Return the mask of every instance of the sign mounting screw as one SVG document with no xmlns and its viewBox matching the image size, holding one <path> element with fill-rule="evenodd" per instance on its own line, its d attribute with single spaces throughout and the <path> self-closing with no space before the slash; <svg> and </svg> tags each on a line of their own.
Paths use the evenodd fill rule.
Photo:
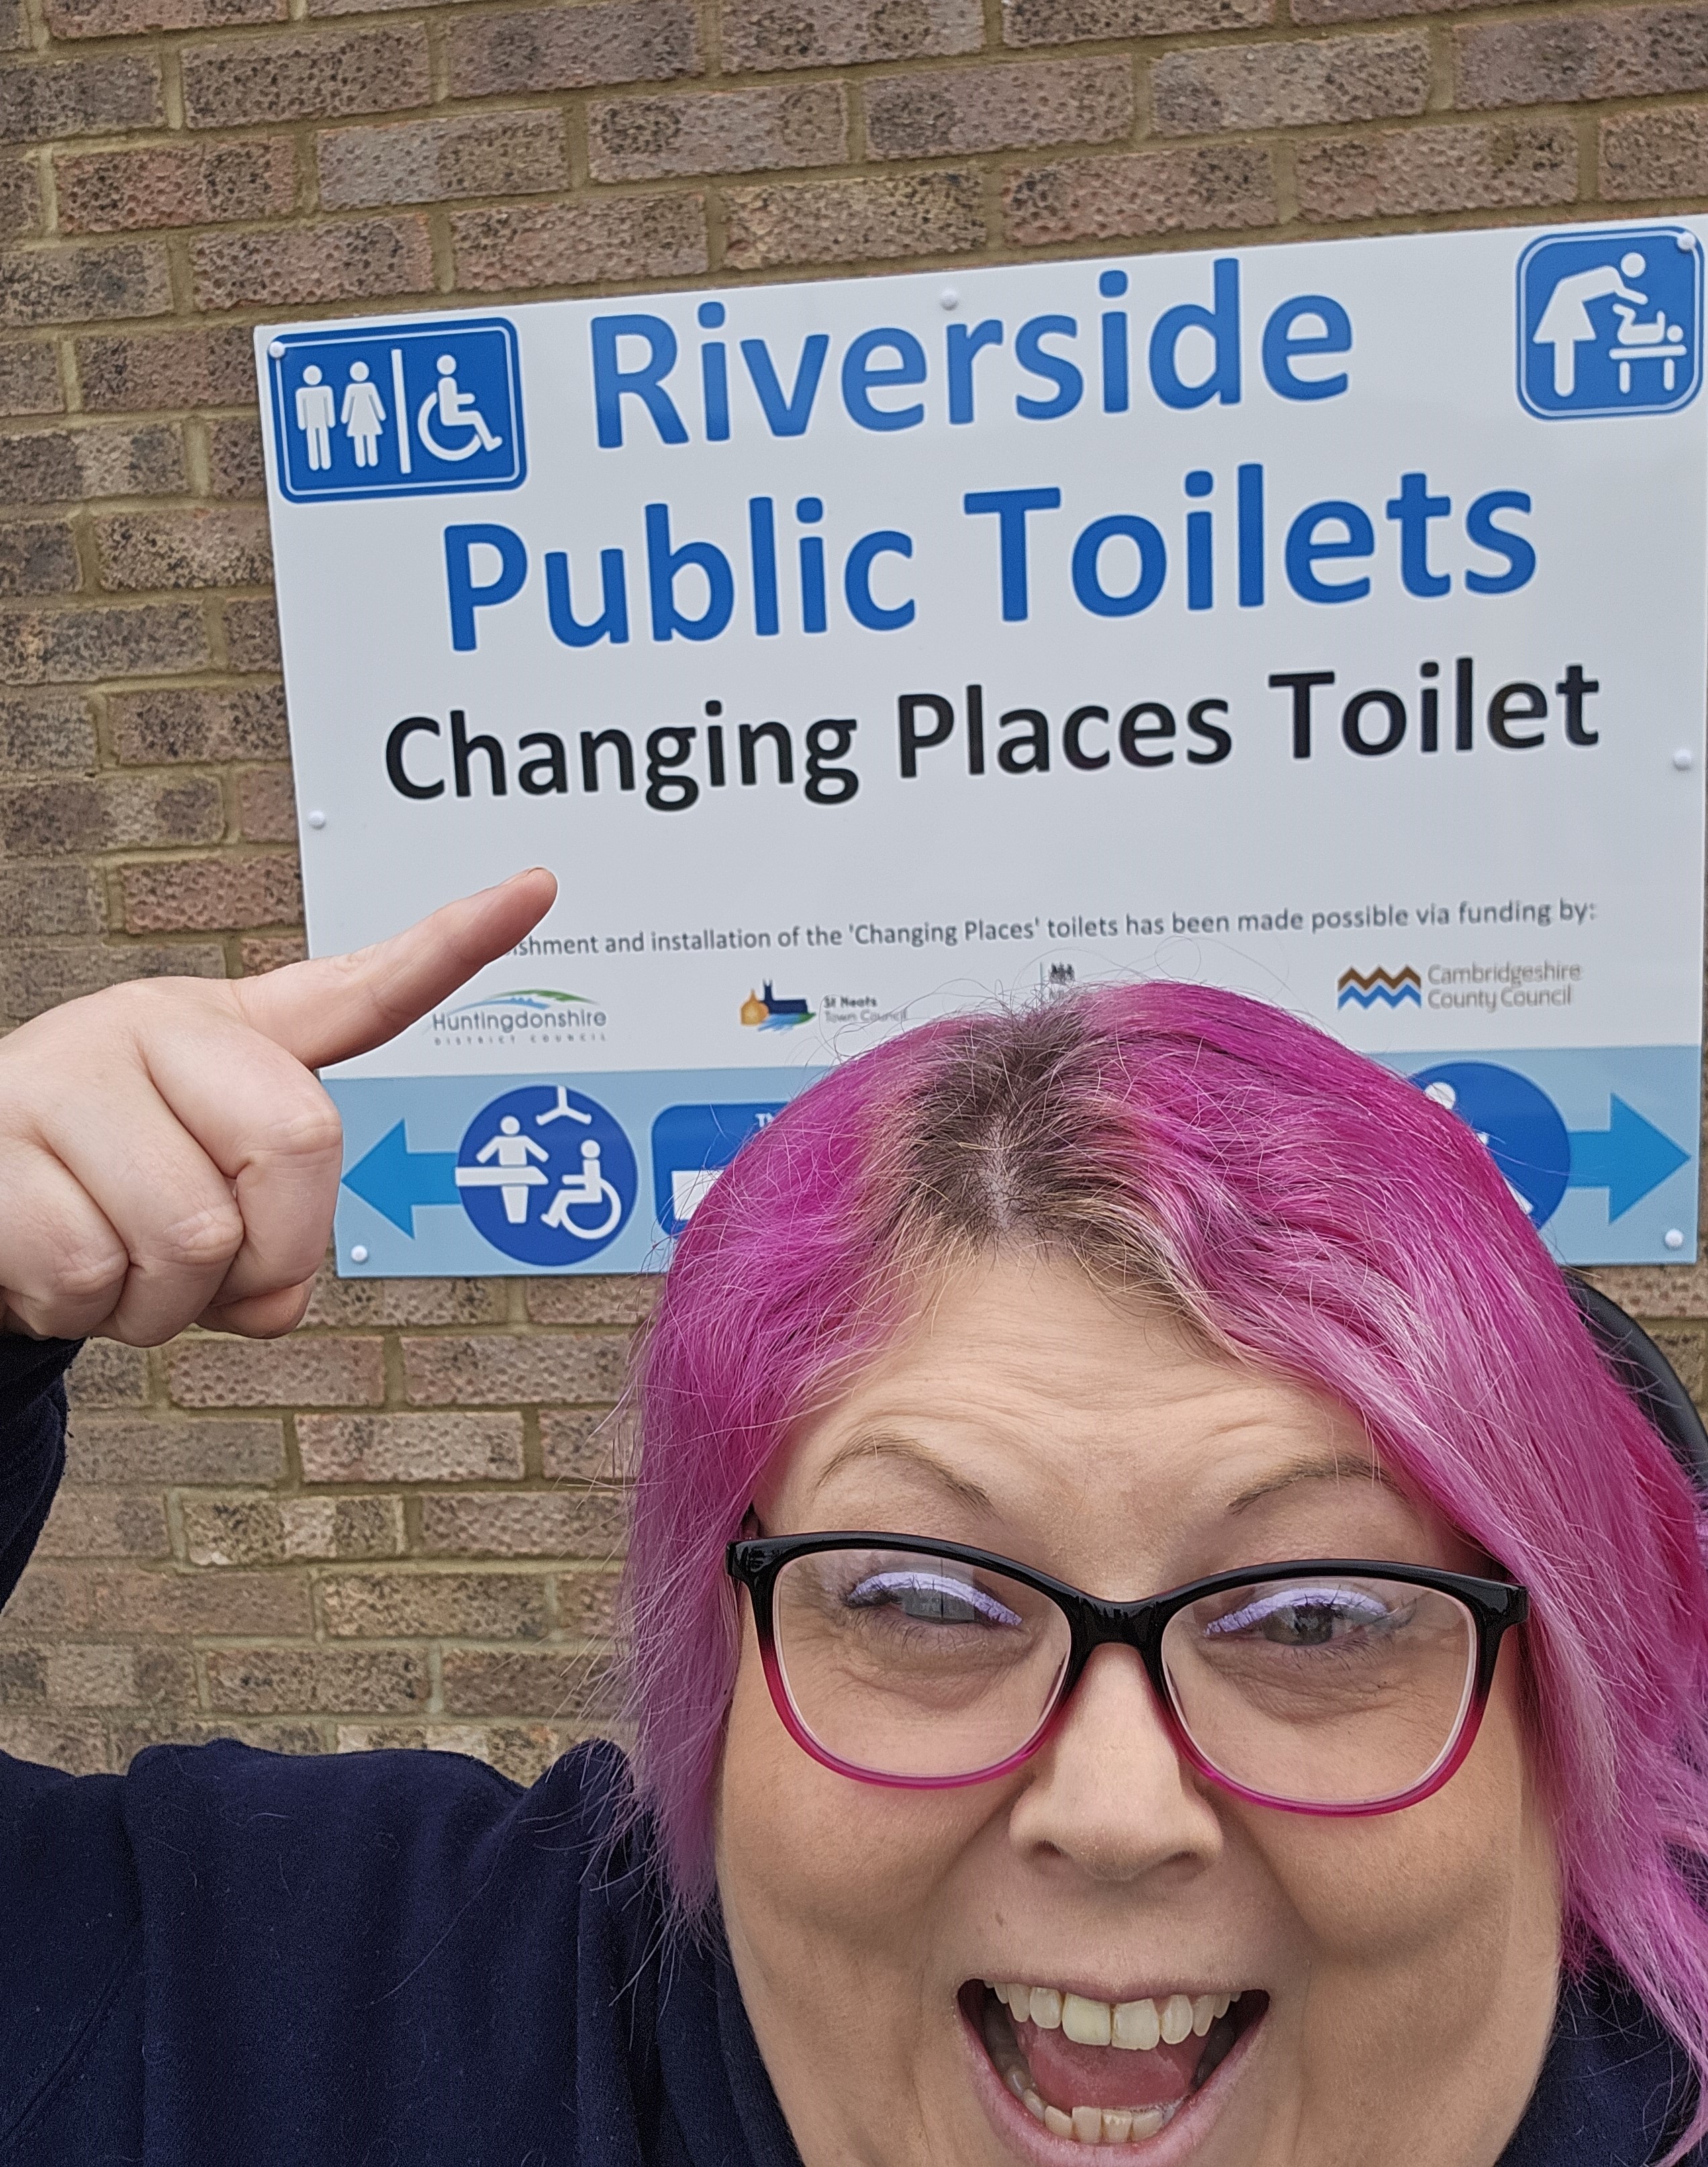
<svg viewBox="0 0 1708 2167">
<path fill-rule="evenodd" d="M 316 808 L 310 811 L 307 815 L 307 823 L 310 827 L 316 829 L 323 829 L 326 824 L 327 817 L 324 810 Z M 1688 755 L 1684 756 L 1688 765 Z"/>
<path fill-rule="evenodd" d="M 1675 751 L 1673 756 L 1673 764 L 1677 770 L 1683 771 L 1689 770 L 1694 763 L 1694 755 L 1689 748 L 1680 748 Z"/>
<path fill-rule="evenodd" d="M 360 1243 L 353 1244 L 349 1252 L 350 1261 L 358 1265 L 364 1264 L 369 1260 L 369 1252 L 366 1245 Z"/>
<path fill-rule="evenodd" d="M 1666 1231 L 1663 1236 L 1664 1245 L 1669 1249 L 1677 1250 L 1682 1248 L 1684 1242 L 1684 1237 L 1681 1229 L 1671 1228 Z"/>
</svg>

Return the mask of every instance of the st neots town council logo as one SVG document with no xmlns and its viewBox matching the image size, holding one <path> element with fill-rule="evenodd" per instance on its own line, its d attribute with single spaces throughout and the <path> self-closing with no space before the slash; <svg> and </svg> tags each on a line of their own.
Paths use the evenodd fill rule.
<svg viewBox="0 0 1708 2167">
<path fill-rule="evenodd" d="M 1667 412 L 1688 405 L 1701 384 L 1702 255 L 1694 234 L 1679 226 L 1546 237 L 1529 244 L 1518 262 L 1517 380 L 1520 400 L 1530 413 L 1546 420 Z"/>
<path fill-rule="evenodd" d="M 278 478 L 284 495 L 298 502 L 514 489 L 526 475 L 518 351 L 514 327 L 501 318 L 392 328 L 284 334 L 268 344 Z"/>
</svg>

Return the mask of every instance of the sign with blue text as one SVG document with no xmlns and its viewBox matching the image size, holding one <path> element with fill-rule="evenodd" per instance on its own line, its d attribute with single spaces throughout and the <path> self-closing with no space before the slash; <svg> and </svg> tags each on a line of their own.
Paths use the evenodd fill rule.
<svg viewBox="0 0 1708 2167">
<path fill-rule="evenodd" d="M 385 1048 L 327 1073 L 347 1130 L 337 1244 L 347 1274 L 543 1273 L 655 1269 L 735 1153 L 817 1073 L 913 1021 L 1146 974 L 1206 980 L 1282 1004 L 1398 1071 L 1468 1122 L 1555 1253 L 1568 1262 L 1690 1261 L 1697 1251 L 1708 494 L 1701 220 L 1478 232 L 1059 262 L 261 329 L 257 347 L 311 946 L 322 953 L 374 940 L 454 895 L 538 861 L 559 874 L 558 905 L 517 951 Z"/>
</svg>

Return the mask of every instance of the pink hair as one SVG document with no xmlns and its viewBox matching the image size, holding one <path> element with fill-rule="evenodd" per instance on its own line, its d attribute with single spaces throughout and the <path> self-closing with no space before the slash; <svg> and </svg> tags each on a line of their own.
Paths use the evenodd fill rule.
<svg viewBox="0 0 1708 2167">
<path fill-rule="evenodd" d="M 1280 1011 L 1212 990 L 1155 982 L 923 1026 L 849 1062 L 799 1097 L 746 1147 L 712 1190 L 679 1245 L 637 1368 L 641 1443 L 627 1587 L 639 1799 L 654 1817 L 675 1895 L 688 1915 L 710 1902 L 712 1797 L 740 1645 L 739 1615 L 722 1558 L 790 1423 L 834 1396 L 902 1327 L 944 1262 L 1008 1243 L 1053 1251 L 1173 1306 L 1224 1352 L 1334 1397 L 1360 1416 L 1385 1459 L 1455 1526 L 1531 1591 L 1532 1621 L 1524 1633 L 1534 1765 L 1553 1813 L 1572 1967 L 1611 1960 L 1708 2078 L 1708 1937 L 1699 1899 L 1708 1846 L 1708 1587 L 1697 1499 L 1666 1447 L 1605 1368 L 1552 1261 L 1470 1131 L 1407 1083 Z"/>
</svg>

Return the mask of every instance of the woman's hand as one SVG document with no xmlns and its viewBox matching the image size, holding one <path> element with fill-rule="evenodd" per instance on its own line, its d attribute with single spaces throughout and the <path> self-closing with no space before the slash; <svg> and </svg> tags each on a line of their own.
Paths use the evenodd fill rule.
<svg viewBox="0 0 1708 2167">
<path fill-rule="evenodd" d="M 342 1132 L 337 1112 L 312 1071 L 383 1044 L 515 943 L 543 916 L 556 893 L 553 876 L 539 867 L 438 911 L 395 938 L 349 955 L 304 962 L 252 980 L 156 979 L 125 983 L 64 1004 L 0 1041 L 0 1328 L 40 1336 L 103 1335 L 138 1345 L 160 1343 L 191 1322 L 258 1338 L 286 1333 L 301 1319 L 329 1237 L 341 1169 Z"/>
</svg>

